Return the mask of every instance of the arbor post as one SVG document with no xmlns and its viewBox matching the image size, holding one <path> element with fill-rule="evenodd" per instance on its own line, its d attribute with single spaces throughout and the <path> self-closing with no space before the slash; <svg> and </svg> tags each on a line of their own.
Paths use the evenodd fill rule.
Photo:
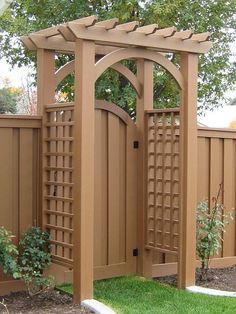
<svg viewBox="0 0 236 314">
<path fill-rule="evenodd" d="M 47 173 L 44 168 L 47 167 L 48 160 L 46 155 L 47 149 L 47 144 L 44 140 L 48 137 L 46 127 L 45 128 L 46 120 L 45 121 L 46 116 L 44 112 L 45 105 L 53 104 L 55 101 L 55 91 L 56 87 L 55 76 L 55 51 L 42 49 L 38 49 L 37 52 L 37 115 L 42 116 L 42 126 L 41 147 L 40 170 L 40 180 L 39 184 L 40 188 L 40 200 L 39 207 L 42 210 L 39 212 L 37 224 L 45 229 L 44 225 L 48 219 L 48 215 L 43 211 L 47 209 L 47 202 L 44 197 L 48 194 L 46 185 L 43 183 L 47 181 Z"/>
<path fill-rule="evenodd" d="M 141 59 L 137 61 L 137 76 L 139 81 L 142 85 L 142 92 L 141 96 L 137 98 L 136 115 L 136 122 L 139 141 L 138 162 L 138 234 L 138 244 L 140 251 L 138 259 L 138 268 L 137 270 L 140 275 L 148 278 L 152 278 L 152 251 L 145 249 L 146 239 L 146 211 L 147 207 L 146 194 L 147 189 L 146 186 L 146 172 L 147 164 L 146 160 L 145 123 L 145 110 L 153 109 L 153 62 L 151 61 Z"/>
<path fill-rule="evenodd" d="M 178 284 L 179 288 L 184 288 L 195 284 L 196 252 L 196 217 L 197 195 L 197 88 L 198 66 L 198 55 L 189 53 L 181 53 L 181 70 L 184 80 L 184 84 L 182 92 L 182 96 L 180 112 L 180 191 L 179 242 L 178 278 Z"/>
<path fill-rule="evenodd" d="M 37 52 L 37 114 L 39 115 L 43 115 L 43 110 L 45 105 L 52 104 L 55 102 L 55 90 L 56 86 L 55 77 L 55 52 L 53 51 L 42 49 L 38 49 Z"/>
<path fill-rule="evenodd" d="M 74 202 L 73 237 L 74 252 L 73 258 L 74 262 L 73 271 L 74 299 L 74 303 L 79 303 L 83 300 L 93 298 L 93 257 L 94 235 L 94 127 L 95 115 L 94 100 L 95 56 L 95 46 L 94 42 L 85 40 L 77 39 L 75 47 L 75 95 L 74 118 L 75 123 L 73 132 L 74 140 L 73 144 L 74 146 L 74 171 L 73 180 L 74 184 L 73 193 Z"/>
</svg>

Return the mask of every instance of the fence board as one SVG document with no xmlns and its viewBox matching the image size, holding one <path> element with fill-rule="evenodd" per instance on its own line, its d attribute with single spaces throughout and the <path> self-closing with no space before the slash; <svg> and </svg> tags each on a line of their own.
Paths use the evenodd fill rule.
<svg viewBox="0 0 236 314">
<path fill-rule="evenodd" d="M 33 172 L 33 148 L 32 150 L 33 144 L 33 134 L 32 130 L 28 129 L 20 129 L 19 134 L 20 145 L 19 150 L 19 165 L 20 169 L 19 184 L 19 196 L 20 194 L 19 203 L 19 208 L 20 212 L 19 219 L 19 232 L 22 233 L 26 230 L 33 225 L 33 212 L 35 211 L 33 201 L 33 187 L 34 183 Z M 29 205 L 31 209 L 29 212 Z"/>
<path fill-rule="evenodd" d="M 108 242 L 107 235 L 107 225 L 108 221 L 107 202 L 107 188 L 108 184 L 107 179 L 107 147 L 108 149 L 107 142 L 108 138 L 107 129 L 107 113 L 100 110 L 96 110 L 95 115 L 95 132 L 96 136 L 95 147 L 96 156 L 95 165 L 95 202 L 96 206 L 95 215 L 94 219 L 95 223 L 94 244 L 96 249 L 95 251 L 94 262 L 95 267 L 100 266 L 104 266 L 108 264 L 107 255 L 107 246 Z"/>
<path fill-rule="evenodd" d="M 231 139 L 225 139 L 224 142 L 224 171 L 223 170 L 224 176 L 224 190 L 223 199 L 225 207 L 226 208 L 225 213 L 230 213 L 234 207 L 235 210 L 235 171 L 232 170 L 235 168 L 235 141 Z M 223 248 L 223 256 L 233 256 L 235 253 L 235 222 L 230 222 L 226 227 L 226 233 L 222 236 L 224 237 Z"/>
<path fill-rule="evenodd" d="M 109 180 L 108 189 L 108 205 L 109 211 L 108 215 L 109 223 L 109 234 L 108 238 L 109 250 L 109 256 L 108 258 L 109 264 L 115 264 L 119 262 L 119 223 L 120 225 L 119 216 L 119 207 L 120 203 L 119 192 L 119 147 L 119 119 L 112 114 L 110 112 L 108 115 L 108 154 L 109 158 L 108 163 L 108 176 Z"/>
</svg>

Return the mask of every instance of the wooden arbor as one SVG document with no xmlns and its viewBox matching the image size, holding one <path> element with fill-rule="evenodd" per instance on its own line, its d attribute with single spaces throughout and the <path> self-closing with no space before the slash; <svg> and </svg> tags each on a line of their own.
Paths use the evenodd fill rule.
<svg viewBox="0 0 236 314">
<path fill-rule="evenodd" d="M 209 40 L 209 33 L 195 34 L 190 30 L 177 32 L 175 27 L 159 29 L 157 24 L 139 27 L 137 21 L 119 25 L 116 18 L 109 20 L 98 22 L 95 16 L 91 16 L 46 29 L 22 38 L 28 48 L 37 51 L 38 69 L 38 113 L 43 114 L 45 106 L 50 111 L 49 103 L 53 105 L 56 85 L 68 74 L 75 70 L 75 98 L 73 134 L 73 240 L 74 299 L 75 303 L 93 296 L 93 254 L 94 194 L 94 86 L 97 78 L 107 69 L 111 67 L 126 77 L 133 86 L 137 93 L 137 118 L 136 122 L 139 138 L 138 169 L 139 173 L 138 198 L 138 225 L 139 235 L 138 244 L 140 252 L 138 263 L 138 273 L 148 277 L 151 277 L 151 252 L 155 247 L 147 247 L 145 237 L 147 208 L 146 207 L 146 169 L 145 146 L 145 110 L 153 110 L 153 63 L 156 62 L 166 69 L 174 78 L 182 91 L 180 119 L 180 134 L 181 148 L 180 152 L 181 168 L 180 184 L 179 249 L 179 288 L 195 284 L 195 210 L 197 199 L 197 159 L 197 126 L 196 122 L 198 54 L 207 52 L 211 47 Z M 70 53 L 76 55 L 74 60 L 55 72 L 55 53 Z M 119 62 L 125 59 L 137 59 L 137 76 Z M 180 54 L 181 65 L 180 70 L 164 56 L 167 52 Z M 45 193 L 43 189 L 43 203 L 45 203 Z M 48 136 L 43 134 L 44 139 Z"/>
</svg>

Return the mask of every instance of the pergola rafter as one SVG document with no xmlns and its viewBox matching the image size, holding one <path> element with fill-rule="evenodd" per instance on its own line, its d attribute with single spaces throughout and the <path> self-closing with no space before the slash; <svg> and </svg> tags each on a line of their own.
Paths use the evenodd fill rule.
<svg viewBox="0 0 236 314">
<path fill-rule="evenodd" d="M 192 30 L 181 31 L 177 32 L 176 27 L 171 27 L 160 29 L 157 24 L 153 24 L 139 27 L 139 23 L 136 21 L 123 24 L 118 24 L 118 19 L 116 18 L 98 22 L 96 16 L 88 16 L 90 17 L 83 18 L 56 26 L 40 31 L 33 33 L 26 37 L 22 37 L 22 40 L 30 50 L 35 50 L 47 46 L 47 49 L 56 50 L 63 52 L 74 52 L 74 43 L 77 38 L 89 40 L 93 40 L 96 45 L 109 46 L 127 47 L 131 45 L 134 47 L 144 47 L 160 51 L 176 52 L 205 53 L 211 48 L 212 44 L 209 40 L 210 33 L 193 34 Z"/>
</svg>

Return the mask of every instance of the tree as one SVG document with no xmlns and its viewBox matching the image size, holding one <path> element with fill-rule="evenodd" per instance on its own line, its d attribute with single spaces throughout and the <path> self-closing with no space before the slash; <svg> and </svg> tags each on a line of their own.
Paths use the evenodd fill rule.
<svg viewBox="0 0 236 314">
<path fill-rule="evenodd" d="M 37 93 L 36 88 L 34 82 L 34 77 L 31 73 L 27 73 L 22 81 L 22 82 L 21 92 L 18 99 L 17 108 L 17 113 L 19 114 L 36 115 L 37 113 Z"/>
<path fill-rule="evenodd" d="M 200 56 L 199 69 L 199 111 L 202 112 L 206 109 L 212 109 L 223 103 L 225 91 L 234 86 L 236 79 L 236 62 L 232 60 L 232 53 L 230 49 L 230 43 L 236 40 L 236 0 L 177 0 L 173 1 L 163 0 L 151 0 L 147 1 L 129 0 L 44 0 L 37 1 L 31 0 L 14 0 L 11 6 L 0 19 L 0 33 L 0 57 L 4 55 L 11 64 L 23 65 L 35 64 L 35 56 L 26 50 L 16 37 L 63 22 L 94 14 L 98 15 L 101 20 L 117 16 L 121 23 L 133 20 L 139 20 L 141 25 L 156 23 L 161 27 L 177 26 L 177 30 L 192 29 L 196 32 L 202 32 L 209 31 L 213 33 L 212 38 L 214 45 L 213 49 L 206 55 Z M 109 69 L 96 83 L 96 97 L 111 100 L 134 115 L 135 95 L 127 81 Z M 174 80 L 160 67 L 156 66 L 155 76 L 154 97 L 156 107 L 175 107 L 179 105 L 179 92 Z M 59 85 L 61 91 L 67 93 L 69 100 L 73 96 L 71 92 L 71 77 Z M 60 55 L 57 61 L 58 66 L 66 62 L 70 57 Z M 168 56 L 177 66 L 179 61 L 178 55 L 172 54 Z M 135 72 L 135 66 L 128 62 L 128 66 Z"/>
<path fill-rule="evenodd" d="M 21 89 L 19 88 L 15 88 L 10 86 L 9 80 L 6 77 L 3 81 L 3 88 L 0 89 L 0 114 L 5 114 L 10 113 L 15 114 L 17 111 L 17 102 L 19 97 L 21 93 Z"/>
</svg>

